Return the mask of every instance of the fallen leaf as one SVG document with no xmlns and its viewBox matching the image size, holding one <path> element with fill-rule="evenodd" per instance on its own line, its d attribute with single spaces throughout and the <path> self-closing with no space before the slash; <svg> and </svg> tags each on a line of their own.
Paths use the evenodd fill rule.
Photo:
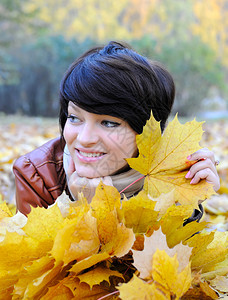
<svg viewBox="0 0 228 300">
<path fill-rule="evenodd" d="M 84 282 L 88 284 L 90 287 L 91 288 L 95 285 L 99 285 L 101 282 L 105 280 L 106 281 L 109 283 L 109 277 L 112 276 L 120 277 L 120 278 L 124 279 L 123 275 L 117 271 L 102 267 L 96 267 L 94 269 L 82 274 L 77 276 L 79 278 L 80 282 Z"/>
<path fill-rule="evenodd" d="M 165 235 L 162 233 L 161 228 L 153 233 L 149 238 L 145 236 L 144 249 L 141 251 L 132 250 L 133 254 L 134 263 L 133 264 L 137 269 L 140 273 L 140 277 L 144 279 L 152 279 L 152 274 L 153 258 L 155 253 L 157 249 L 165 251 L 169 256 L 173 256 L 177 253 L 177 258 L 179 262 L 179 272 L 181 272 L 189 263 L 191 252 L 191 248 L 187 246 L 180 244 L 170 249 L 167 244 Z"/>
<path fill-rule="evenodd" d="M 125 225 L 129 228 L 133 228 L 134 233 L 145 233 L 150 225 L 150 228 L 153 224 L 157 222 L 158 212 L 159 211 L 155 211 L 155 206 L 156 202 L 150 199 L 145 192 L 145 191 L 142 190 L 138 195 L 127 200 L 122 201 L 122 207 Z"/>
<path fill-rule="evenodd" d="M 167 300 L 167 297 L 154 285 L 156 284 L 149 284 L 144 281 L 136 276 L 134 275 L 132 280 L 131 280 L 127 283 L 122 284 L 122 285 L 117 288 L 120 292 L 120 298 L 123 300 L 139 300 L 137 299 L 144 300 L 149 300 L 147 299 L 156 300 L 156 299 L 163 300 Z"/>
<path fill-rule="evenodd" d="M 217 275 L 214 279 L 210 281 L 210 284 L 217 290 L 224 293 L 228 293 L 228 276 L 225 276 L 227 277 Z"/>
<path fill-rule="evenodd" d="M 192 278 L 191 275 L 191 270 L 190 263 L 183 269 L 180 271 L 178 271 L 179 266 L 179 262 L 177 258 L 177 254 L 171 257 L 163 250 L 157 250 L 153 256 L 152 271 L 152 277 L 156 284 L 156 285 L 165 287 L 163 288 L 170 292 L 172 296 L 174 296 L 178 299 L 187 292 L 191 285 Z"/>
<path fill-rule="evenodd" d="M 197 208 L 199 199 L 203 200 L 215 193 L 212 186 L 202 179 L 198 185 L 190 185 L 190 181 L 185 178 L 189 168 L 194 163 L 187 160 L 188 155 L 200 149 L 199 142 L 202 136 L 202 123 L 199 123 L 194 120 L 183 125 L 180 124 L 176 116 L 173 121 L 169 123 L 162 136 L 161 137 L 160 124 L 151 116 L 150 120 L 148 120 L 142 134 L 136 137 L 136 140 L 139 151 L 139 156 L 136 158 L 130 158 L 126 160 L 132 168 L 138 171 L 146 176 L 144 186 L 145 191 L 149 193 L 151 197 L 155 198 L 160 196 L 161 193 L 166 193 L 171 192 L 174 188 L 174 197 L 176 202 L 187 205 L 192 205 L 193 208 Z"/>
<path fill-rule="evenodd" d="M 106 186 L 101 181 L 96 190 L 95 195 L 92 200 L 90 206 L 91 206 L 92 214 L 97 220 L 97 227 L 99 238 L 102 244 L 105 244 L 111 241 L 113 237 L 115 237 L 117 230 L 117 224 L 119 223 L 116 210 L 118 208 L 120 208 L 120 195 L 117 189 L 111 186 Z"/>
</svg>

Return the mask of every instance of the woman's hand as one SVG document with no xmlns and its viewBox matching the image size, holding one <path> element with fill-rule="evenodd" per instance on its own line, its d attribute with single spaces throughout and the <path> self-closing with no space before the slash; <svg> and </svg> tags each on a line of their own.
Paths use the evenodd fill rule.
<svg viewBox="0 0 228 300">
<path fill-rule="evenodd" d="M 186 158 L 190 161 L 196 161 L 196 163 L 192 165 L 185 177 L 185 178 L 190 179 L 191 179 L 190 184 L 197 184 L 200 180 L 205 179 L 209 183 L 213 184 L 214 190 L 217 191 L 220 187 L 220 182 L 218 174 L 216 169 L 216 165 L 218 164 L 215 160 L 214 153 L 206 148 L 203 148 L 190 155 Z"/>
<path fill-rule="evenodd" d="M 71 193 L 75 200 L 78 198 L 78 193 L 83 192 L 83 194 L 86 198 L 89 203 L 92 199 L 95 194 L 96 187 L 98 186 L 101 180 L 105 185 L 109 185 L 112 186 L 112 180 L 110 176 L 101 177 L 97 178 L 90 178 L 82 177 L 78 176 L 76 169 L 75 171 L 75 166 L 72 159 L 71 157 L 68 170 L 68 186 L 69 188 Z"/>
</svg>

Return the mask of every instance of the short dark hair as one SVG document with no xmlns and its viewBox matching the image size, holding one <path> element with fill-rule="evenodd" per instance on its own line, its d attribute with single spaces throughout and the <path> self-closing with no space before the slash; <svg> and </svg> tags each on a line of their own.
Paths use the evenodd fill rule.
<svg viewBox="0 0 228 300">
<path fill-rule="evenodd" d="M 126 44 L 111 41 L 104 47 L 99 47 L 93 48 L 82 55 L 71 65 L 65 74 L 61 82 L 60 89 L 60 109 L 59 120 L 62 134 L 66 122 L 67 116 L 68 104 L 70 101 L 89 112 L 114 116 L 127 121 L 131 128 L 138 133 L 141 133 L 146 122 L 149 118 L 152 111 L 155 118 L 160 124 L 163 131 L 167 119 L 171 111 L 175 95 L 175 87 L 172 76 L 160 63 L 150 60 L 134 51 Z"/>
</svg>

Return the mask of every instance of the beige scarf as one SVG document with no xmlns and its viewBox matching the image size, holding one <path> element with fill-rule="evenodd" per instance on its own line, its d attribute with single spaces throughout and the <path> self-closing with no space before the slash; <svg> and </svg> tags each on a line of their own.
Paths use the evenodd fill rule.
<svg viewBox="0 0 228 300">
<path fill-rule="evenodd" d="M 144 175 L 133 169 L 131 169 L 127 171 L 119 174 L 110 176 L 112 180 L 113 186 L 116 187 L 119 192 L 120 192 L 124 189 L 129 185 L 132 184 L 132 185 L 130 186 L 123 192 L 127 198 L 129 198 L 136 194 L 142 189 L 144 182 L 144 178 L 140 178 Z M 69 166 L 70 154 L 68 149 L 65 145 L 63 156 L 63 164 L 67 179 L 67 183 L 68 181 L 67 171 Z M 131 183 L 137 180 L 139 180 L 133 184 Z M 73 195 L 72 196 L 74 199 Z"/>
</svg>

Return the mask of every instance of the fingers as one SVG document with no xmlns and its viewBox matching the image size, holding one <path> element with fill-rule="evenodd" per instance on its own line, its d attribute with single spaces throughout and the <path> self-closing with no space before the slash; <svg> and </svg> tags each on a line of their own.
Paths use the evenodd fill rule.
<svg viewBox="0 0 228 300">
<path fill-rule="evenodd" d="M 185 177 L 189 179 L 193 178 L 195 175 L 197 173 L 202 170 L 207 170 L 207 173 L 217 173 L 215 165 L 213 164 L 211 160 L 207 158 L 208 159 L 203 159 L 198 161 L 193 165 L 191 167 L 189 170 L 189 171 Z"/>
<path fill-rule="evenodd" d="M 214 153 L 206 148 L 204 148 L 190 155 L 188 158 L 191 161 L 196 161 L 196 163 L 192 165 L 185 177 L 188 179 L 191 179 L 190 184 L 196 184 L 200 182 L 200 180 L 205 179 L 209 184 L 210 182 L 213 186 L 215 191 L 217 191 L 218 190 L 220 186 L 220 182 L 218 174 L 216 168 Z"/>
<path fill-rule="evenodd" d="M 188 156 L 187 159 L 190 161 L 196 161 L 200 160 L 204 158 L 205 159 L 207 158 L 211 160 L 213 164 L 215 164 L 215 160 L 214 153 L 208 149 L 207 148 L 203 148 L 199 150 Z"/>
</svg>

